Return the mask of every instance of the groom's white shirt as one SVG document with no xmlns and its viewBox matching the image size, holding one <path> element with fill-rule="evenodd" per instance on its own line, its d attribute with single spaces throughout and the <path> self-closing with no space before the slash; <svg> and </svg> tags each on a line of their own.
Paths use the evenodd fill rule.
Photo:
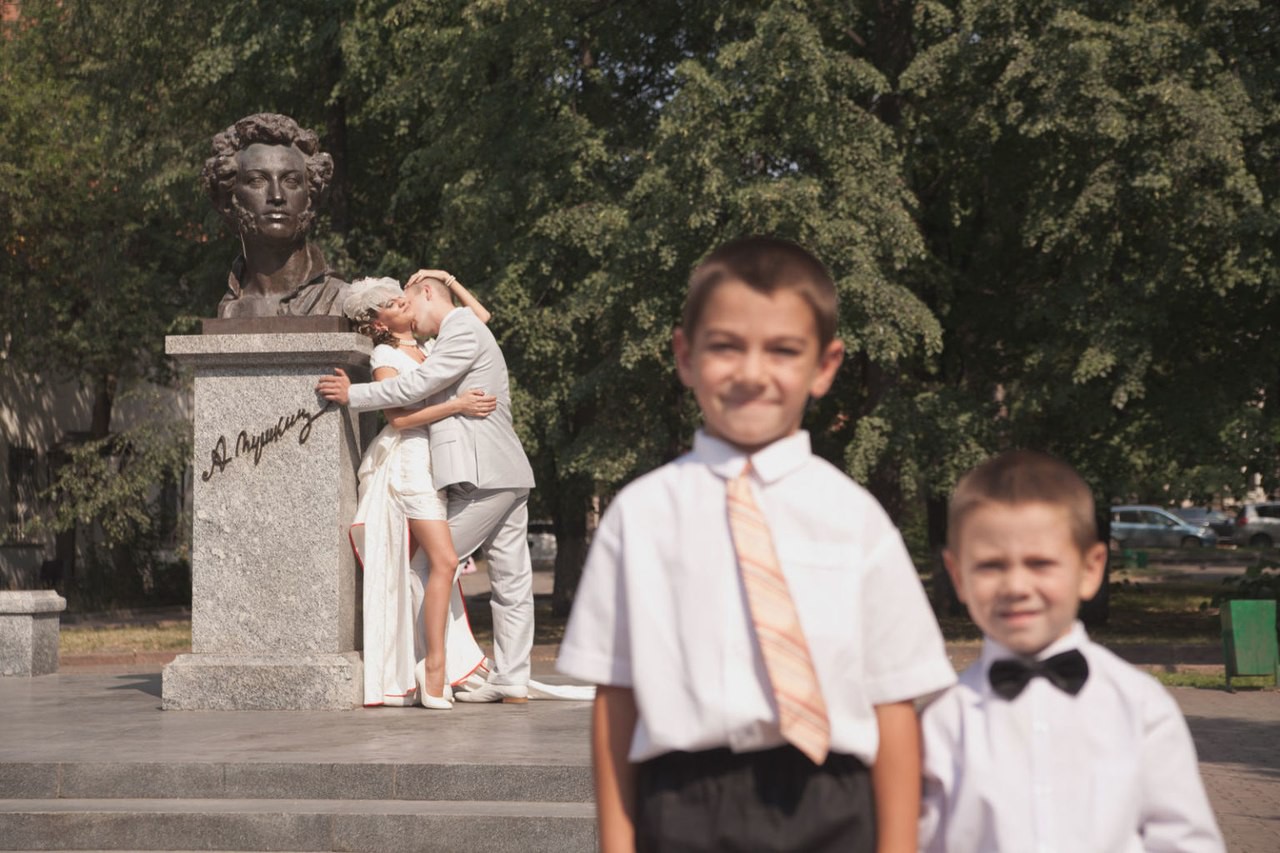
<svg viewBox="0 0 1280 853">
<path fill-rule="evenodd" d="M 432 353 L 420 367 L 385 381 L 352 385 L 349 390 L 349 409 L 357 411 L 403 406 L 420 401 L 441 402 L 457 395 L 458 391 L 479 388 L 497 397 L 497 408 L 486 418 L 450 417 L 429 426 L 434 484 L 439 489 L 458 483 L 470 483 L 481 489 L 533 488 L 535 484 L 531 468 L 513 426 L 506 361 L 491 331 L 469 308 L 456 308 L 443 318 Z"/>
</svg>

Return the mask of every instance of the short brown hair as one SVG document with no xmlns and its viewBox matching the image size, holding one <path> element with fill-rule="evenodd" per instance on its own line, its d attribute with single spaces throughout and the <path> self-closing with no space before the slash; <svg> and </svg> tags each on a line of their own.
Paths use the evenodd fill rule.
<svg viewBox="0 0 1280 853">
<path fill-rule="evenodd" d="M 1098 542 L 1094 500 L 1088 485 L 1069 464 L 1047 454 L 1026 450 L 1015 450 L 1002 453 L 977 466 L 961 478 L 952 495 L 948 511 L 948 547 L 955 549 L 959 541 L 960 528 L 966 516 L 978 507 L 990 503 L 1013 505 L 1039 502 L 1061 507 L 1067 511 L 1072 537 L 1082 553 Z"/>
<path fill-rule="evenodd" d="M 792 241 L 766 236 L 748 236 L 722 245 L 709 254 L 693 271 L 683 311 L 681 328 L 686 337 L 693 338 L 710 294 L 722 283 L 733 280 L 740 281 L 758 292 L 770 294 L 783 289 L 796 292 L 813 310 L 821 351 L 835 339 L 837 320 L 837 296 L 833 280 L 826 267 L 811 253 Z"/>
</svg>

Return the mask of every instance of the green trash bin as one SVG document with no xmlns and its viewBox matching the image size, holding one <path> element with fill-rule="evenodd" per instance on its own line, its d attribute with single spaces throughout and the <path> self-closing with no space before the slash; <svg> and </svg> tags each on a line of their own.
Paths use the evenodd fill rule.
<svg viewBox="0 0 1280 853">
<path fill-rule="evenodd" d="M 1277 639 L 1277 609 L 1275 600 L 1233 600 L 1224 603 L 1221 610 L 1222 635 L 1224 647 L 1227 689 L 1231 690 L 1231 679 L 1235 676 L 1275 676 L 1280 686 L 1280 650 Z"/>
</svg>

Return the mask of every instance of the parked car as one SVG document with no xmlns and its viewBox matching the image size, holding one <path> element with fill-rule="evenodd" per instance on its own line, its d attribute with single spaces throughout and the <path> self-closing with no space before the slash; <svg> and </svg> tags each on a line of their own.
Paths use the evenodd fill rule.
<svg viewBox="0 0 1280 853">
<path fill-rule="evenodd" d="M 1280 502 L 1245 503 L 1241 508 L 1235 520 L 1235 540 L 1237 544 L 1247 544 L 1251 546 L 1268 548 L 1280 540 Z"/>
<path fill-rule="evenodd" d="M 1173 508 L 1172 513 L 1194 526 L 1201 527 L 1207 525 L 1212 528 L 1217 535 L 1219 542 L 1229 542 L 1234 540 L 1235 519 L 1223 512 L 1202 507 Z"/>
<path fill-rule="evenodd" d="M 1201 547 L 1214 547 L 1217 543 L 1217 534 L 1208 526 L 1196 526 L 1181 519 L 1161 507 L 1146 505 L 1111 506 L 1111 538 L 1122 548 Z"/>
<path fill-rule="evenodd" d="M 557 553 L 556 540 L 551 521 L 529 521 L 528 526 L 528 540 L 531 562 L 534 569 L 540 571 L 553 569 Z"/>
</svg>

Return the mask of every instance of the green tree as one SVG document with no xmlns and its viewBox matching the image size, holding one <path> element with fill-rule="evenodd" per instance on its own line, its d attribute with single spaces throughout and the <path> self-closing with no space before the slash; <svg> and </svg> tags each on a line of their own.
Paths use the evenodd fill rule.
<svg viewBox="0 0 1280 853">
<path fill-rule="evenodd" d="M 903 75 L 909 179 L 916 191 L 932 264 L 919 276 L 919 291 L 945 326 L 946 346 L 935 377 L 921 377 L 967 396 L 967 412 L 995 411 L 995 445 L 1035 446 L 1061 454 L 1082 469 L 1104 496 L 1121 496 L 1157 473 L 1192 469 L 1207 458 L 1233 459 L 1219 433 L 1263 387 L 1250 365 L 1264 356 L 1262 336 L 1241 329 L 1253 320 L 1272 328 L 1275 260 L 1271 248 L 1276 221 L 1250 157 L 1269 108 L 1246 83 L 1235 64 L 1207 39 L 1203 8 L 1182 10 L 1169 3 L 961 3 L 930 6 L 924 48 Z"/>
<path fill-rule="evenodd" d="M 843 298 L 840 331 L 851 353 L 834 391 L 808 414 L 816 449 L 872 488 L 899 521 L 941 540 L 944 500 L 959 473 L 990 452 L 1012 445 L 1046 448 L 1077 464 L 1103 496 L 1201 495 L 1238 482 L 1242 466 L 1272 472 L 1280 449 L 1280 369 L 1267 353 L 1276 329 L 1277 134 L 1280 12 L 1260 0 L 1013 0 L 785 0 L 730 3 L 495 0 L 255 0 L 196 8 L 173 0 L 125 0 L 115 3 L 24 1 L 21 36 L 4 40 L 0 173 L 1 275 L 15 297 L 0 305 L 0 328 L 25 364 L 41 357 L 99 387 L 107 415 L 114 390 L 140 377 L 163 378 L 162 334 L 211 313 L 235 249 L 194 182 L 211 134 L 250 111 L 282 111 L 319 130 L 338 164 L 333 200 L 317 235 L 332 263 L 348 273 L 404 275 L 424 263 L 449 267 L 489 303 L 514 376 L 518 427 L 538 471 L 540 510 L 553 517 L 559 541 L 556 607 L 568 608 L 588 537 L 593 500 L 681 452 L 698 416 L 671 369 L 669 342 L 691 266 L 717 242 L 755 230 L 784 235 L 808 245 L 833 268 Z"/>
<path fill-rule="evenodd" d="M 541 497 L 558 533 L 557 604 L 567 608 L 581 563 L 591 500 L 679 453 L 695 424 L 695 411 L 674 377 L 668 348 L 689 271 L 699 257 L 724 239 L 754 230 L 785 234 L 809 244 L 833 266 L 846 300 L 842 328 L 858 366 L 844 380 L 840 400 L 814 413 L 823 448 L 839 458 L 854 432 L 846 413 L 875 409 L 877 393 L 868 377 L 938 347 L 939 331 L 924 306 L 894 280 L 923 246 L 912 222 L 892 133 L 864 107 L 885 84 L 874 68 L 828 46 L 810 15 L 796 4 L 742 4 L 730 10 L 676 2 L 643 4 L 498 2 L 453 3 L 368 3 L 348 38 L 352 102 L 354 132 L 407 138 L 383 173 L 395 175 L 388 208 L 390 245 L 411 246 L 484 283 L 520 392 L 521 429 L 539 468 Z M 395 268 L 409 261 L 391 250 L 377 262 Z"/>
<path fill-rule="evenodd" d="M 911 26 L 917 52 L 900 76 L 906 173 L 919 201 L 919 221 L 929 247 L 929 264 L 915 271 L 914 287 L 944 325 L 945 351 L 911 386 L 951 401 L 928 433 L 969 438 L 964 454 L 944 443 L 886 444 L 886 456 L 916 460 L 928 509 L 930 545 L 941 546 L 946 496 L 966 457 L 1016 445 L 1050 450 L 1078 466 L 1102 500 L 1129 497 L 1156 501 L 1242 490 L 1240 472 L 1249 455 L 1240 440 L 1241 424 L 1258 421 L 1260 394 L 1271 383 L 1264 342 L 1275 325 L 1275 187 L 1255 153 L 1275 121 L 1273 68 L 1275 15 L 1254 4 L 976 2 L 922 4 Z M 1253 423 L 1252 436 L 1266 435 L 1263 424 Z"/>
<path fill-rule="evenodd" d="M 0 270 L 7 298 L 0 303 L 0 330 L 12 365 L 35 376 L 74 379 L 94 392 L 93 416 L 85 447 L 73 448 L 54 488 L 53 526 L 61 530 L 91 519 L 105 551 L 120 551 L 131 536 L 139 546 L 151 534 L 155 515 L 145 509 L 146 472 L 161 473 L 150 484 L 182 476 L 190 425 L 155 422 L 125 434 L 113 429 L 112 414 L 117 398 L 147 380 L 166 384 L 175 380 L 163 351 L 164 334 L 191 330 L 195 317 L 211 315 L 236 250 L 198 187 L 197 176 L 212 134 L 248 112 L 273 109 L 292 112 L 305 123 L 319 123 L 342 152 L 342 100 L 334 94 L 341 68 L 337 31 L 349 4 L 329 2 L 213 4 L 198 8 L 173 0 L 125 0 L 112 4 L 27 0 L 0 39 L 5 54 L 0 99 L 0 221 L 5 241 Z"/>
</svg>

